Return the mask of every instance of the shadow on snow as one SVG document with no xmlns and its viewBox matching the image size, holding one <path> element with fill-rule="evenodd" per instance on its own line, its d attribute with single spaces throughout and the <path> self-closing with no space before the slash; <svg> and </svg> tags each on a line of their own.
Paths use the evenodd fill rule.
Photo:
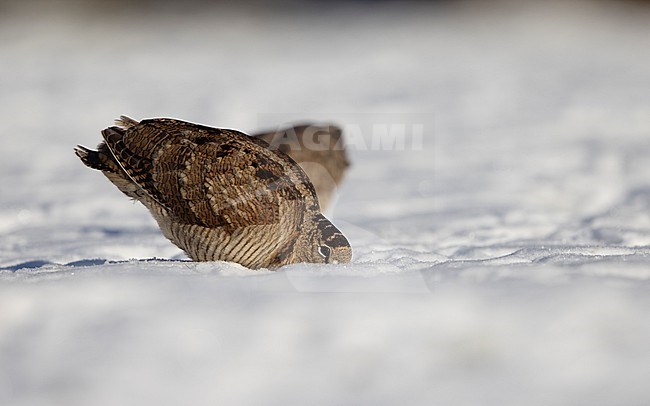
<svg viewBox="0 0 650 406">
<path fill-rule="evenodd" d="M 52 265 L 53 266 L 62 266 L 75 268 L 78 267 L 86 267 L 109 264 L 127 263 L 135 260 L 128 260 L 112 261 L 99 258 L 97 259 L 84 259 L 61 264 L 44 260 L 32 260 L 4 267 L 0 267 L 0 271 L 8 271 L 15 272 L 24 269 L 37 269 Z M 180 259 L 149 258 L 147 259 L 139 259 L 136 261 L 144 263 L 149 262 L 188 262 L 188 260 Z"/>
</svg>

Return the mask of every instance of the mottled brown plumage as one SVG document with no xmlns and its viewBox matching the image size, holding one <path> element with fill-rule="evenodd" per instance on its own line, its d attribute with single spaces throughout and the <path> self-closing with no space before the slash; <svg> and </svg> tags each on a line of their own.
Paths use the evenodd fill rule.
<svg viewBox="0 0 650 406">
<path fill-rule="evenodd" d="M 102 171 L 124 194 L 143 203 L 156 219 L 164 235 L 196 261 L 222 260 L 236 262 L 251 268 L 275 268 L 287 264 L 305 262 L 350 262 L 352 248 L 339 230 L 321 214 L 313 186 L 297 164 L 281 151 L 269 149 L 267 143 L 237 131 L 213 128 L 172 119 L 149 119 L 138 122 L 123 115 L 114 126 L 101 131 L 104 139 L 96 152 L 80 146 L 75 151 L 86 166 Z"/>
<path fill-rule="evenodd" d="M 349 164 L 347 159 L 341 131 L 339 127 L 331 125 L 303 124 L 275 131 L 264 132 L 252 135 L 253 137 L 262 139 L 268 143 L 271 149 L 276 149 L 289 155 L 307 174 L 315 189 L 321 209 L 325 211 L 330 207 L 347 168 Z"/>
</svg>

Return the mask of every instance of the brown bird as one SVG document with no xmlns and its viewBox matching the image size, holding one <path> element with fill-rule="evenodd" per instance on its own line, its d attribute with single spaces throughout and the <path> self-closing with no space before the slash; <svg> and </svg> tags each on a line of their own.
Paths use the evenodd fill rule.
<svg viewBox="0 0 650 406">
<path fill-rule="evenodd" d="M 218 260 L 236 262 L 250 268 L 275 268 L 292 263 L 348 263 L 353 253 L 347 239 L 321 212 L 314 188 L 302 169 L 283 152 L 271 149 L 266 142 L 237 131 L 207 127 L 174 119 L 160 118 L 137 121 L 122 115 L 113 126 L 102 131 L 103 140 L 96 151 L 78 145 L 75 152 L 86 166 L 99 170 L 126 195 L 141 202 L 153 215 L 165 236 L 197 262 Z"/>
<path fill-rule="evenodd" d="M 254 134 L 253 137 L 262 139 L 268 143 L 271 149 L 276 149 L 289 155 L 306 172 L 316 191 L 321 209 L 325 212 L 331 205 L 337 190 L 349 165 L 346 155 L 341 128 L 331 125 L 303 124 L 279 130 Z"/>
</svg>

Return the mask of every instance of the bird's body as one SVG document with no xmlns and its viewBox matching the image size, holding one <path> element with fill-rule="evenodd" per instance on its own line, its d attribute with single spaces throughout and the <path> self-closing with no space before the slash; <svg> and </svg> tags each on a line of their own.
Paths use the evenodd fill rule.
<svg viewBox="0 0 650 406">
<path fill-rule="evenodd" d="M 87 166 L 101 171 L 126 195 L 141 202 L 154 216 L 164 235 L 196 261 L 222 260 L 236 262 L 250 268 L 275 268 L 287 264 L 305 262 L 350 262 L 351 248 L 342 233 L 321 213 L 314 189 L 306 175 L 295 162 L 281 152 L 271 150 L 265 142 L 236 131 L 207 127 L 173 119 L 150 119 L 139 122 L 123 116 L 115 122 L 119 125 L 102 130 L 103 140 L 96 152 L 80 146 L 75 152 Z"/>
</svg>

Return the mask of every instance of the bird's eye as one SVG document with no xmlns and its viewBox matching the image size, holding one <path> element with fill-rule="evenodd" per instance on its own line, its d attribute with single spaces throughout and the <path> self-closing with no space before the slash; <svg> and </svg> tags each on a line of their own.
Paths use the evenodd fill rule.
<svg viewBox="0 0 650 406">
<path fill-rule="evenodd" d="M 329 247 L 325 245 L 322 245 L 318 247 L 319 254 L 327 261 L 329 258 L 331 251 Z"/>
</svg>

